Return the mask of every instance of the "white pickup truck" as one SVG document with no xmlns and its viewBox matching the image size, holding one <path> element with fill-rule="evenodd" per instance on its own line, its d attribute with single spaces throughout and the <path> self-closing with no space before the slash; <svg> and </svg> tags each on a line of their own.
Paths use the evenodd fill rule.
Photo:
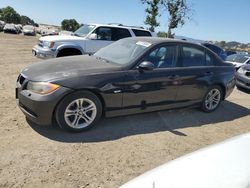
<svg viewBox="0 0 250 188">
<path fill-rule="evenodd" d="M 33 47 L 32 52 L 34 56 L 45 59 L 49 58 L 53 58 L 65 56 L 77 55 L 88 54 L 92 54 L 101 48 L 106 46 L 117 40 L 128 37 L 146 36 L 150 37 L 156 35 L 147 30 L 146 30 L 141 27 L 125 26 L 121 24 L 109 24 L 105 25 L 101 24 L 85 24 L 76 31 L 71 35 L 62 35 L 41 37 L 38 42 L 38 44 Z"/>
</svg>

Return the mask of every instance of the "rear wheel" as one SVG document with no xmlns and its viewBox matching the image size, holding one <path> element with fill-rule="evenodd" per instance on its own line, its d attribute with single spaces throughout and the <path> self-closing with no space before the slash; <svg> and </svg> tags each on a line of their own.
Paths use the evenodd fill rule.
<svg viewBox="0 0 250 188">
<path fill-rule="evenodd" d="M 223 94 L 222 96 L 222 89 L 218 86 L 214 86 L 210 88 L 203 99 L 201 106 L 201 109 L 206 112 L 211 112 L 217 109 L 219 106 L 221 102 Z"/>
<path fill-rule="evenodd" d="M 82 92 L 77 92 L 70 95 L 66 97 L 61 101 L 56 110 L 56 118 L 57 122 L 61 128 L 65 129 L 72 132 L 79 132 L 87 130 L 93 126 L 99 119 L 101 117 L 102 111 L 102 106 L 100 101 L 97 96 L 96 97 L 93 93 L 86 91 L 80 91 Z"/>
</svg>

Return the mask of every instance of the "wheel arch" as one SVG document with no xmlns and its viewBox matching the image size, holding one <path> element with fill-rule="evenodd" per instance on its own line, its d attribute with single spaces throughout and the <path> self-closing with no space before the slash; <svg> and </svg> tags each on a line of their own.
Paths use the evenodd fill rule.
<svg viewBox="0 0 250 188">
<path fill-rule="evenodd" d="M 77 45 L 72 44 L 68 45 L 69 44 L 65 45 L 61 45 L 57 47 L 56 52 L 56 57 L 57 57 L 59 53 L 63 50 L 70 50 L 71 49 L 79 51 L 81 54 L 84 54 L 84 51 L 82 47 Z"/>
</svg>

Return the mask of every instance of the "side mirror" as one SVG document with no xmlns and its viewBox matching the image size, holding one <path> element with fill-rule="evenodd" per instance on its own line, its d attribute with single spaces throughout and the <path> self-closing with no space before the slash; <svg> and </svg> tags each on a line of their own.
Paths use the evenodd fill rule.
<svg viewBox="0 0 250 188">
<path fill-rule="evenodd" d="M 97 34 L 96 33 L 92 33 L 91 35 L 90 33 L 89 39 L 92 40 L 96 40 L 97 38 Z"/>
<path fill-rule="evenodd" d="M 140 63 L 138 67 L 140 70 L 148 70 L 146 71 L 153 70 L 155 68 L 154 64 L 148 61 L 143 61 L 145 62 Z"/>
</svg>

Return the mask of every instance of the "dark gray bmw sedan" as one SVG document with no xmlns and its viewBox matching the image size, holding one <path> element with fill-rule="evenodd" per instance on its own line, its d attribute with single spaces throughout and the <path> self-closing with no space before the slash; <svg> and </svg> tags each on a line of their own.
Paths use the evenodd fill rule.
<svg viewBox="0 0 250 188">
<path fill-rule="evenodd" d="M 93 126 L 103 114 L 107 117 L 146 112 L 188 106 L 200 106 L 203 111 L 207 112 L 211 112 L 217 109 L 221 101 L 225 99 L 232 91 L 235 85 L 235 70 L 233 66 L 224 62 L 215 54 L 204 46 L 183 41 L 157 38 L 140 38 L 129 38 L 120 40 L 100 50 L 92 56 L 85 55 L 52 59 L 31 65 L 23 69 L 17 80 L 16 97 L 19 106 L 22 111 L 29 119 L 37 124 L 52 124 L 53 120 L 57 122 L 59 126 L 69 131 L 78 132 L 86 130 Z"/>
</svg>

